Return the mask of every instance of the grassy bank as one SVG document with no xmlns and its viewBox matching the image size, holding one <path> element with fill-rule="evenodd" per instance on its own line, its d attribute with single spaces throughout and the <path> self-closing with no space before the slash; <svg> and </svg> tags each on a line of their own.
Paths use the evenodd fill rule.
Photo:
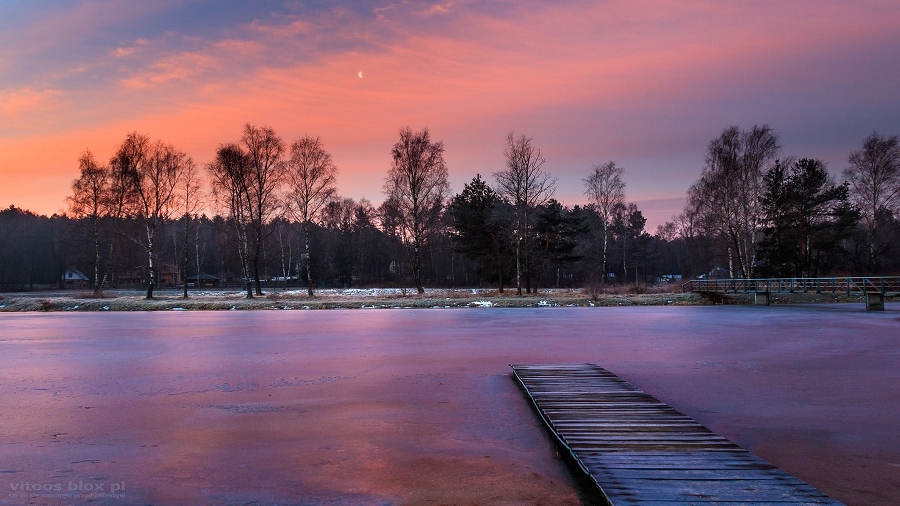
<svg viewBox="0 0 900 506">
<path fill-rule="evenodd" d="M 141 293 L 133 291 L 108 291 L 101 297 L 95 297 L 87 292 L 56 292 L 0 295 L 0 312 L 43 311 L 133 311 L 191 310 L 280 310 L 434 308 L 493 307 L 579 307 L 614 306 L 704 305 L 716 303 L 733 304 L 753 304 L 752 295 L 735 294 L 711 302 L 699 295 L 666 292 L 652 293 L 588 293 L 582 290 L 542 290 L 537 293 L 519 297 L 509 290 L 502 294 L 494 290 L 466 289 L 430 289 L 423 294 L 397 289 L 351 289 L 347 290 L 321 290 L 313 297 L 308 297 L 304 291 L 271 291 L 265 295 L 249 299 L 238 291 L 191 291 L 189 299 L 182 298 L 180 292 L 160 290 L 154 299 L 148 301 Z M 773 294 L 772 304 L 863 302 L 862 296 L 834 294 L 797 293 L 793 294 Z"/>
</svg>

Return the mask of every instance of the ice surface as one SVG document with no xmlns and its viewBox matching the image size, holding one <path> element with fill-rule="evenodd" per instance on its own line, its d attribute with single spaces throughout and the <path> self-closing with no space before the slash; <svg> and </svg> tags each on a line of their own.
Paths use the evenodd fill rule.
<svg viewBox="0 0 900 506">
<path fill-rule="evenodd" d="M 876 313 L 841 305 L 795 307 L 661 307 L 453 310 L 1 314 L 0 328 L 0 485 L 4 504 L 29 504 L 11 495 L 20 484 L 68 485 L 121 485 L 123 498 L 106 498 L 110 504 L 297 503 L 304 504 L 580 504 L 568 470 L 555 459 L 551 442 L 508 374 L 508 363 L 595 362 L 847 504 L 894 504 L 900 493 L 900 328 L 896 308 Z M 50 498 L 38 502 L 67 505 L 79 500 Z"/>
</svg>

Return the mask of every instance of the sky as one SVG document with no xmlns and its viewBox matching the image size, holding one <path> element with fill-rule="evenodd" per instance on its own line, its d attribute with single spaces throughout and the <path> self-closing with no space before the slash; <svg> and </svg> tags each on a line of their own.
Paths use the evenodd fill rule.
<svg viewBox="0 0 900 506">
<path fill-rule="evenodd" d="M 81 154 L 88 148 L 101 160 L 108 160 L 127 134 L 135 131 L 176 145 L 202 166 L 211 160 L 219 144 L 238 141 L 244 124 L 269 125 L 288 143 L 303 135 L 319 136 L 339 168 L 338 191 L 343 196 L 380 203 L 392 147 L 401 128 L 428 129 L 433 139 L 443 141 L 454 194 L 478 173 L 493 183 L 492 174 L 504 168 L 503 147 L 508 132 L 530 136 L 546 160 L 544 169 L 557 178 L 555 198 L 570 206 L 585 203 L 583 180 L 594 165 L 612 160 L 625 169 L 626 198 L 642 208 L 650 231 L 683 209 L 685 191 L 700 176 L 708 143 L 729 126 L 770 125 L 780 134 L 785 156 L 820 158 L 839 179 L 848 157 L 873 130 L 885 135 L 900 135 L 900 3 L 895 1 L 769 0 L 691 1 L 450 1 L 443 3 L 408 1 L 317 2 L 216 0 L 174 1 L 0 0 L 0 209 L 13 205 L 43 214 L 64 212 Z"/>
</svg>

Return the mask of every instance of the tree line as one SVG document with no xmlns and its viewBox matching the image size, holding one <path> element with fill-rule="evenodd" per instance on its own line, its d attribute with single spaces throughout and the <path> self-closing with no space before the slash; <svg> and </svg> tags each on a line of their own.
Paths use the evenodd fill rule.
<svg viewBox="0 0 900 506">
<path fill-rule="evenodd" d="M 128 134 L 107 163 L 84 151 L 64 215 L 41 216 L 13 207 L 0 212 L 0 289 L 12 290 L 62 284 L 62 272 L 75 268 L 88 274 L 90 288 L 98 294 L 108 287 L 140 286 L 151 299 L 156 287 L 180 285 L 186 298 L 189 286 L 211 278 L 243 289 L 248 297 L 263 295 L 263 286 L 305 286 L 310 297 L 317 286 L 412 286 L 421 293 L 425 286 L 492 286 L 522 295 L 540 287 L 601 287 L 614 283 L 645 284 L 722 272 L 731 277 L 815 277 L 835 273 L 891 273 L 900 268 L 897 240 L 900 219 L 900 144 L 897 136 L 870 135 L 849 157 L 838 183 L 819 159 L 783 156 L 779 135 L 770 126 L 730 127 L 710 142 L 700 177 L 688 190 L 685 211 L 650 234 L 640 208 L 626 201 L 624 171 L 614 160 L 591 167 L 582 181 L 587 204 L 569 207 L 554 199 L 557 179 L 544 170 L 545 159 L 531 137 L 509 133 L 503 147 L 505 164 L 486 181 L 479 173 L 456 194 L 451 194 L 443 145 L 426 130 L 401 129 L 391 152 L 380 205 L 339 196 L 336 184 L 338 169 L 320 137 L 304 136 L 287 143 L 270 127 L 246 124 L 238 140 L 219 145 L 212 160 L 201 167 L 175 145 L 137 133 Z"/>
<path fill-rule="evenodd" d="M 684 212 L 660 229 L 660 235 L 678 240 L 685 256 L 697 265 L 724 265 L 730 277 L 817 277 L 832 273 L 876 274 L 895 273 L 900 267 L 897 248 L 900 212 L 900 143 L 897 136 L 886 137 L 873 133 L 864 140 L 860 149 L 850 153 L 839 183 L 830 175 L 822 161 L 812 158 L 780 157 L 782 149 L 779 137 L 771 127 L 764 125 L 745 130 L 735 127 L 726 128 L 708 147 L 705 166 L 698 181 L 689 188 Z"/>
</svg>

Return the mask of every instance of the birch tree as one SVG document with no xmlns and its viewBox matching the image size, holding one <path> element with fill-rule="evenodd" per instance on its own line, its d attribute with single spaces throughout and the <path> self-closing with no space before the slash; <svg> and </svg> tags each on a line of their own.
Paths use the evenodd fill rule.
<svg viewBox="0 0 900 506">
<path fill-rule="evenodd" d="M 241 141 L 244 147 L 247 161 L 248 177 L 246 181 L 248 202 L 249 205 L 247 209 L 251 225 L 250 266 L 255 285 L 256 295 L 262 295 L 260 272 L 263 245 L 267 224 L 277 213 L 279 206 L 279 194 L 284 178 L 284 163 L 282 159 L 285 150 L 284 143 L 270 126 L 257 127 L 247 123 Z"/>
<path fill-rule="evenodd" d="M 736 126 L 726 128 L 719 137 L 710 142 L 706 158 L 706 165 L 699 180 L 688 191 L 688 206 L 699 219 L 707 224 L 711 230 L 725 241 L 729 267 L 730 276 L 753 277 L 755 273 L 756 247 L 761 235 L 764 211 L 762 207 L 763 173 L 774 161 L 781 148 L 778 136 L 770 126 L 764 124 L 745 131 Z"/>
<path fill-rule="evenodd" d="M 427 128 L 415 133 L 408 127 L 400 130 L 400 140 L 391 148 L 392 164 L 384 184 L 384 192 L 387 198 L 386 204 L 396 211 L 398 229 L 411 258 L 413 281 L 419 294 L 424 293 L 421 278 L 421 253 L 428 236 L 436 226 L 446 198 L 449 194 L 448 171 L 443 157 L 444 147 L 442 142 L 432 142 Z"/>
<path fill-rule="evenodd" d="M 130 238 L 144 249 L 148 257 L 147 298 L 152 299 L 158 275 L 157 255 L 158 253 L 157 234 L 165 221 L 170 219 L 176 207 L 176 189 L 187 167 L 194 163 L 191 158 L 171 145 L 159 141 L 152 143 L 149 137 L 135 132 L 128 135 L 114 156 L 111 162 L 113 175 L 124 190 L 126 215 L 139 223 L 141 232 L 137 234 L 129 234 Z"/>
<path fill-rule="evenodd" d="M 866 138 L 860 150 L 852 152 L 848 159 L 849 165 L 843 172 L 844 177 L 850 186 L 850 197 L 859 210 L 866 229 L 867 255 L 866 269 L 870 273 L 878 272 L 879 260 L 891 243 L 893 235 L 897 232 L 898 223 L 895 219 L 883 233 L 879 234 L 879 223 L 892 221 L 884 218 L 896 218 L 900 212 L 900 140 L 899 136 L 883 137 L 876 132 Z"/>
<path fill-rule="evenodd" d="M 610 161 L 604 164 L 593 166 L 591 174 L 583 180 L 586 186 L 585 195 L 589 198 L 591 207 L 599 216 L 602 229 L 601 236 L 601 284 L 605 283 L 607 275 L 608 251 L 610 235 L 610 228 L 613 223 L 616 209 L 624 205 L 625 193 L 625 184 L 621 177 L 625 169 L 616 165 L 614 161 Z"/>
<path fill-rule="evenodd" d="M 307 136 L 299 139 L 291 144 L 290 157 L 287 161 L 287 178 L 290 189 L 289 208 L 293 215 L 300 221 L 304 234 L 305 263 L 307 278 L 307 293 L 310 298 L 314 295 L 311 267 L 310 235 L 312 231 L 312 226 L 319 217 L 324 206 L 335 197 L 337 191 L 335 186 L 337 170 L 331 156 L 324 148 L 320 139 Z"/>
<path fill-rule="evenodd" d="M 522 296 L 523 272 L 527 269 L 532 215 L 535 208 L 544 204 L 552 197 L 555 191 L 555 179 L 541 169 L 545 162 L 539 149 L 532 144 L 532 138 L 522 135 L 516 137 L 513 131 L 507 135 L 504 153 L 506 160 L 506 169 L 493 174 L 498 186 L 498 192 L 506 198 L 514 206 L 516 213 L 515 233 L 516 239 L 515 254 L 517 295 Z M 526 275 L 527 291 L 531 292 L 530 275 Z"/>
<path fill-rule="evenodd" d="M 218 148 L 215 159 L 207 165 L 207 170 L 211 176 L 213 192 L 221 207 L 225 209 L 232 225 L 237 239 L 236 245 L 241 266 L 241 273 L 245 286 L 247 299 L 253 298 L 252 275 L 250 265 L 251 250 L 250 243 L 250 236 L 252 232 L 253 221 L 250 209 L 252 199 L 250 187 L 251 185 L 250 162 L 246 154 L 238 144 L 224 144 Z"/>
<path fill-rule="evenodd" d="M 188 298 L 188 267 L 190 263 L 190 250 L 189 246 L 192 242 L 196 245 L 199 239 L 199 214 L 206 203 L 205 194 L 201 183 L 199 170 L 193 160 L 189 158 L 185 161 L 184 171 L 178 186 L 176 207 L 180 215 L 178 226 L 182 247 L 181 267 L 183 288 L 183 298 Z M 197 272 L 197 282 L 200 282 L 200 268 L 199 260 L 196 264 Z"/>
<path fill-rule="evenodd" d="M 102 293 L 106 277 L 106 272 L 101 276 L 102 267 L 101 220 L 108 215 L 110 199 L 110 189 L 111 185 L 109 168 L 97 162 L 90 150 L 86 150 L 79 159 L 80 177 L 72 182 L 72 196 L 68 197 L 69 207 L 74 217 L 88 220 L 91 231 L 91 237 L 94 248 L 94 273 L 92 290 L 95 296 Z"/>
</svg>

